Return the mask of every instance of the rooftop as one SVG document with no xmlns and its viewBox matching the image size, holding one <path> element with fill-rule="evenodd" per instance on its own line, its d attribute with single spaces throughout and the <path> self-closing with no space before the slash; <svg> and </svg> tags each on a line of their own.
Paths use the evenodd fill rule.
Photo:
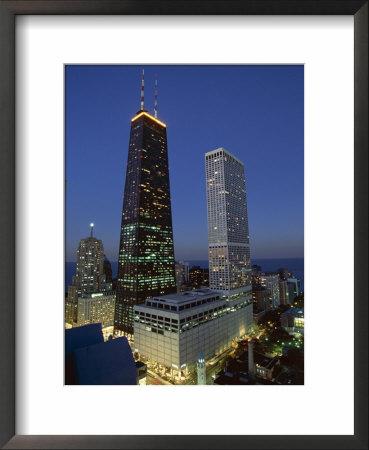
<svg viewBox="0 0 369 450">
<path fill-rule="evenodd" d="M 116 339 L 77 349 L 74 352 L 74 361 L 78 384 L 85 385 L 136 385 L 136 367 L 128 340 L 124 337 L 120 337 Z"/>
<path fill-rule="evenodd" d="M 90 324 L 65 330 L 65 359 L 67 360 L 69 357 L 76 349 L 104 342 L 101 323 L 97 323 L 95 324 Z"/>
<path fill-rule="evenodd" d="M 288 316 L 290 315 L 302 317 L 304 316 L 304 308 L 291 308 L 280 315 L 282 316 Z"/>
<path fill-rule="evenodd" d="M 131 122 L 133 122 L 140 118 L 140 117 L 144 116 L 150 119 L 155 122 L 164 127 L 166 127 L 166 124 L 162 122 L 150 114 L 145 110 L 141 110 L 139 111 L 138 111 L 137 115 L 131 119 Z"/>
<path fill-rule="evenodd" d="M 202 289 L 198 289 L 190 291 L 186 291 L 181 293 L 174 293 L 148 299 L 146 300 L 150 302 L 154 301 L 174 304 L 178 305 L 179 304 L 214 298 L 220 299 L 221 297 L 219 293 L 208 289 L 204 288 Z"/>
<path fill-rule="evenodd" d="M 223 153 L 237 161 L 237 162 L 243 166 L 244 166 L 244 163 L 231 153 L 229 151 L 222 147 L 221 147 L 214 150 L 210 151 L 205 154 L 205 156 L 208 156 L 218 152 L 223 152 Z"/>
</svg>

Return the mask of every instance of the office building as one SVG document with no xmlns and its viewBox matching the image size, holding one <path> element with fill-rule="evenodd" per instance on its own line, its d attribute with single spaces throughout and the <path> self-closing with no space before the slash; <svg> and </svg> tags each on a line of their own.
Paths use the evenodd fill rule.
<svg viewBox="0 0 369 450">
<path fill-rule="evenodd" d="M 175 263 L 176 282 L 177 288 L 177 292 L 181 292 L 188 289 L 189 275 L 189 263 L 181 261 Z"/>
<path fill-rule="evenodd" d="M 184 282 L 188 283 L 189 281 L 189 262 L 179 261 L 178 263 L 182 271 L 184 279 Z"/>
<path fill-rule="evenodd" d="M 209 288 L 225 296 L 231 308 L 236 308 L 243 323 L 245 332 L 250 330 L 253 323 L 251 281 L 251 269 L 245 174 L 244 164 L 222 147 L 205 154 L 206 176 L 207 212 L 208 224 L 209 258 Z M 237 336 L 238 326 L 234 328 L 233 338 Z M 237 308 L 239 304 L 243 305 L 242 309 Z"/>
<path fill-rule="evenodd" d="M 291 304 L 294 302 L 295 298 L 299 296 L 301 293 L 301 286 L 300 279 L 293 277 L 291 277 L 287 279 L 287 283 L 289 296 L 289 303 Z"/>
<path fill-rule="evenodd" d="M 283 305 L 288 305 L 289 303 L 289 294 L 287 282 L 286 280 L 279 279 L 279 288 L 280 304 Z"/>
<path fill-rule="evenodd" d="M 76 276 L 73 277 L 72 285 L 76 286 L 78 295 L 82 295 L 100 291 L 106 289 L 106 278 L 104 274 L 104 250 L 102 241 L 94 237 L 93 234 L 94 224 L 90 223 L 90 236 L 87 238 L 81 239 L 77 252 L 77 261 Z"/>
<path fill-rule="evenodd" d="M 248 385 L 253 384 L 258 385 L 271 384 L 275 384 L 275 378 L 280 372 L 280 360 L 278 356 L 270 357 L 253 350 L 253 344 L 249 342 L 248 345 L 248 351 L 244 353 L 237 359 L 232 359 L 228 361 L 225 368 L 215 377 L 214 382 L 215 385 Z"/>
<path fill-rule="evenodd" d="M 209 269 L 205 268 L 201 268 L 200 266 L 192 266 L 189 270 L 189 281 L 190 287 L 194 288 L 207 287 L 209 286 Z"/>
<path fill-rule="evenodd" d="M 175 371 L 185 371 L 196 366 L 200 349 L 204 360 L 209 360 L 231 346 L 233 338 L 246 334 L 247 322 L 241 312 L 245 310 L 249 300 L 245 299 L 241 302 L 230 302 L 219 293 L 206 289 L 199 289 L 180 293 L 170 294 L 163 296 L 147 299 L 145 303 L 134 307 L 134 326 L 135 346 L 141 358 L 156 362 Z"/>
<path fill-rule="evenodd" d="M 265 287 L 268 292 L 269 298 L 269 305 L 270 309 L 277 309 L 280 305 L 279 281 L 279 277 L 278 274 L 274 274 L 266 273 L 268 274 L 263 274 L 261 277 L 261 283 L 263 287 Z"/>
<path fill-rule="evenodd" d="M 137 385 L 137 370 L 130 346 L 126 338 L 122 337 L 112 340 L 104 341 L 102 329 L 100 324 L 93 324 L 65 330 L 65 385 Z"/>
<path fill-rule="evenodd" d="M 143 303 L 149 297 L 176 292 L 175 264 L 174 257 L 170 192 L 166 125 L 156 117 L 147 112 L 144 108 L 143 87 L 142 82 L 141 108 L 131 120 L 131 125 L 123 204 L 120 238 L 116 304 L 115 309 L 114 330 L 117 335 L 123 334 L 130 337 L 133 333 L 133 305 Z"/>
<path fill-rule="evenodd" d="M 103 329 L 113 327 L 114 325 L 115 299 L 115 292 L 98 292 L 96 293 L 86 294 L 83 296 L 78 298 L 77 317 L 77 322 L 76 326 L 81 326 L 96 323 L 100 323 Z"/>
<path fill-rule="evenodd" d="M 304 308 L 291 308 L 281 314 L 281 326 L 290 334 L 304 334 Z"/>
<path fill-rule="evenodd" d="M 77 259 L 76 274 L 72 279 L 72 285 L 68 286 L 68 294 L 65 306 L 65 323 L 73 327 L 94 323 L 102 323 L 104 328 L 107 326 L 113 326 L 115 294 L 112 290 L 112 286 L 111 282 L 106 281 L 106 276 L 104 272 L 104 250 L 102 241 L 93 236 L 94 223 L 90 223 L 90 236 L 81 240 L 77 252 Z"/>
</svg>

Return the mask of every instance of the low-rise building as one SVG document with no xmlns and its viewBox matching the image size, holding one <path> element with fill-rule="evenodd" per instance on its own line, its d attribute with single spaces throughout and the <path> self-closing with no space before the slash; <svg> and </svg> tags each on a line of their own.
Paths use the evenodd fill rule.
<svg viewBox="0 0 369 450">
<path fill-rule="evenodd" d="M 254 310 L 257 311 L 269 311 L 270 309 L 269 296 L 269 292 L 265 287 L 261 287 L 261 288 L 252 291 L 253 302 L 254 304 Z"/>
<path fill-rule="evenodd" d="M 229 362 L 223 371 L 218 374 L 214 381 L 214 384 L 221 385 L 265 384 L 273 384 L 277 367 L 280 366 L 280 360 L 278 356 L 272 358 L 264 355 L 258 352 L 253 352 L 253 357 L 249 359 L 249 352 L 245 352 L 242 357 L 237 360 L 234 359 Z M 249 371 L 250 364 L 250 360 L 253 361 L 253 371 Z"/>
<path fill-rule="evenodd" d="M 70 385 L 135 385 L 137 382 L 137 372 L 135 362 L 127 338 L 123 337 L 112 340 L 104 341 L 101 324 L 92 324 L 65 330 L 65 384 Z"/>
<path fill-rule="evenodd" d="M 189 282 L 190 286 L 200 288 L 198 287 L 208 286 L 209 284 L 209 269 L 207 268 L 202 268 L 199 266 L 192 266 L 189 270 Z"/>
<path fill-rule="evenodd" d="M 281 326 L 290 334 L 304 334 L 304 308 L 291 308 L 281 314 L 280 321 L 281 319 Z"/>
<path fill-rule="evenodd" d="M 72 325 L 75 326 L 81 326 L 94 323 L 101 323 L 102 328 L 114 327 L 114 322 L 115 300 L 116 296 L 115 292 L 98 292 L 96 293 L 86 294 L 83 296 L 78 298 L 77 318 L 77 322 Z"/>
<path fill-rule="evenodd" d="M 276 367 L 280 365 L 279 357 L 276 356 L 272 358 L 268 357 L 257 352 L 254 352 L 254 367 L 256 377 L 271 381 L 273 378 L 274 371 Z"/>
<path fill-rule="evenodd" d="M 135 346 L 140 356 L 156 362 L 164 366 L 178 371 L 194 367 L 196 364 L 199 351 L 201 350 L 206 360 L 210 359 L 231 346 L 233 339 L 240 337 L 250 331 L 253 325 L 252 303 L 247 298 L 241 296 L 230 301 L 219 293 L 206 289 L 199 289 L 190 291 L 147 299 L 144 304 L 134 306 L 134 330 Z"/>
</svg>

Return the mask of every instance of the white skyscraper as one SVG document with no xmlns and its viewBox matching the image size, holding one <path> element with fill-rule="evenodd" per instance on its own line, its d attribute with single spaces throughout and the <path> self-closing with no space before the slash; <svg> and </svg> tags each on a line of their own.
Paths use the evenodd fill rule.
<svg viewBox="0 0 369 450">
<path fill-rule="evenodd" d="M 239 311 L 237 315 L 237 325 L 238 333 L 249 331 L 252 326 L 252 301 L 250 252 L 245 178 L 244 165 L 240 160 L 223 148 L 219 148 L 205 154 L 206 174 L 208 230 L 209 250 L 209 288 L 225 295 L 230 303 L 230 308 Z M 237 338 L 236 330 L 231 331 L 232 335 Z M 242 304 L 242 309 L 238 306 Z"/>
</svg>

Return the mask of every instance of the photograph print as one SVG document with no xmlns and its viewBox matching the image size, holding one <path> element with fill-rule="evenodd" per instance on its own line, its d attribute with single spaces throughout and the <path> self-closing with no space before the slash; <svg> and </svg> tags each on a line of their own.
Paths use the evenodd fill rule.
<svg viewBox="0 0 369 450">
<path fill-rule="evenodd" d="M 304 65 L 65 65 L 65 286 L 64 299 L 65 385 L 304 385 Z"/>
</svg>

